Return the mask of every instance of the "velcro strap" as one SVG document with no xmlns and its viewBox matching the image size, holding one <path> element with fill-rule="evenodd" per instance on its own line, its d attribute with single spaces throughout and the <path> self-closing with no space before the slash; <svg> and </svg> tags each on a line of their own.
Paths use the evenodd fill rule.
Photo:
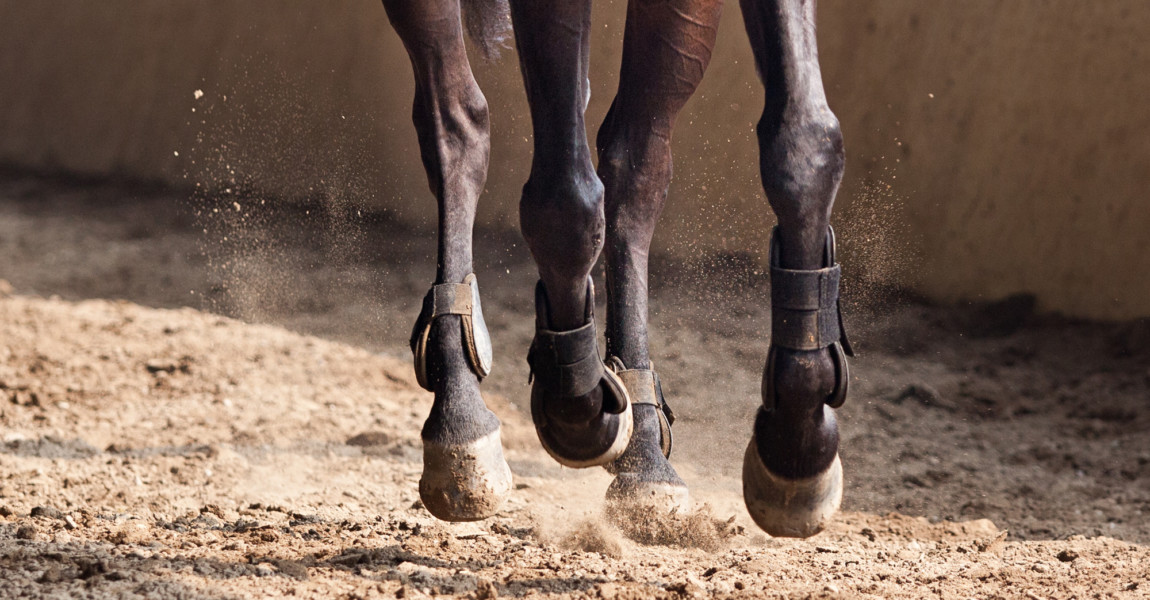
<svg viewBox="0 0 1150 600">
<path fill-rule="evenodd" d="M 624 370 L 616 371 L 616 374 L 626 387 L 632 404 L 646 404 L 661 407 L 656 388 L 656 376 L 653 370 L 634 369 L 636 370 Z"/>
<path fill-rule="evenodd" d="M 815 270 L 792 270 L 775 267 L 770 270 L 772 308 L 814 311 L 834 307 L 839 297 L 839 286 L 841 275 L 841 267 L 837 264 L 831 267 Z"/>
<path fill-rule="evenodd" d="M 440 316 L 449 314 L 462 315 L 471 315 L 473 308 L 473 295 L 471 286 L 465 282 L 461 284 L 441 284 L 433 286 L 424 301 L 425 305 L 424 310 L 430 309 L 429 317 L 433 319 Z M 427 306 L 430 300 L 431 306 Z"/>
<path fill-rule="evenodd" d="M 604 366 L 598 351 L 595 326 L 593 320 L 582 327 L 569 331 L 538 330 L 528 355 L 532 376 L 543 389 L 563 397 L 573 397 L 585 395 L 599 385 L 603 376 Z"/>
<path fill-rule="evenodd" d="M 817 270 L 794 270 L 771 267 L 772 327 L 772 343 L 780 347 L 798 350 L 815 350 L 827 347 L 843 338 L 838 305 L 841 266 L 837 265 Z"/>
</svg>

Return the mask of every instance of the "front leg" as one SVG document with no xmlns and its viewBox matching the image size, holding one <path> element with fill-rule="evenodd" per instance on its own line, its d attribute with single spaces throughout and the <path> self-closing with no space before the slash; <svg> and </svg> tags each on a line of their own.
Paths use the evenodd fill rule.
<svg viewBox="0 0 1150 600">
<path fill-rule="evenodd" d="M 424 468 L 419 487 L 422 502 L 435 517 L 451 521 L 479 520 L 495 513 L 511 490 L 511 473 L 502 454 L 499 419 L 484 405 L 478 382 L 490 367 L 490 350 L 472 271 L 472 231 L 478 198 L 486 180 L 489 156 L 488 106 L 470 70 L 464 45 L 459 0 L 383 0 L 389 19 L 408 50 L 415 77 L 415 95 L 412 114 L 429 185 L 438 202 L 438 256 L 436 280 L 413 331 L 412 346 L 419 383 L 434 394 L 434 403 L 422 431 Z"/>
<path fill-rule="evenodd" d="M 515 35 L 530 108 L 534 135 L 534 153 L 530 176 L 524 187 L 520 205 L 521 229 L 538 267 L 540 280 L 536 288 L 536 333 L 528 358 L 532 371 L 531 412 L 542 446 L 559 462 L 569 467 L 590 467 L 612 462 L 626 447 L 632 431 L 631 407 L 622 383 L 600 358 L 593 312 L 594 300 L 590 271 L 602 248 L 604 228 L 603 187 L 593 167 L 583 119 L 590 91 L 587 82 L 590 36 L 590 0 L 513 0 L 511 6 Z"/>
<path fill-rule="evenodd" d="M 778 536 L 808 537 L 822 530 L 837 511 L 842 495 L 842 471 L 838 456 L 839 435 L 832 407 L 841 403 L 847 381 L 845 353 L 850 351 L 842 334 L 838 306 L 838 268 L 834 260 L 829 218 L 844 166 L 842 136 L 837 119 L 827 105 L 817 57 L 814 0 L 741 0 L 745 23 L 766 93 L 764 110 L 757 127 L 760 150 L 760 167 L 764 189 L 779 222 L 771 247 L 772 301 L 772 340 L 763 382 L 763 405 L 758 414 L 744 463 L 744 496 L 751 515 L 768 533 Z"/>
</svg>

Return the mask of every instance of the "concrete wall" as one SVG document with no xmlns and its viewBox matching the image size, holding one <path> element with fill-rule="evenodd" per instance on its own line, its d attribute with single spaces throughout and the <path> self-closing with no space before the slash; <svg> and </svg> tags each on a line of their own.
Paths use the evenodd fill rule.
<svg viewBox="0 0 1150 600">
<path fill-rule="evenodd" d="M 938 300 L 989 299 L 1017 292 L 1035 293 L 1042 309 L 1098 318 L 1150 316 L 1150 237 L 1150 146 L 1145 140 L 1150 124 L 1150 5 L 1138 0 L 926 3 L 909 0 L 822 0 L 819 17 L 821 53 L 830 102 L 845 126 L 849 167 L 835 217 L 856 282 L 904 284 Z M 119 175 L 286 196 L 321 196 L 337 207 L 370 205 L 421 226 L 435 219 L 410 124 L 411 74 L 405 55 L 380 6 L 370 1 L 105 0 L 0 0 L 0 162 L 40 169 Z M 676 167 L 669 206 L 656 240 L 657 249 L 688 261 L 720 253 L 747 253 L 761 260 L 771 217 L 759 190 L 753 130 L 762 99 L 735 2 L 727 6 L 713 65 L 675 132 Z M 494 140 L 492 167 L 479 218 L 485 223 L 515 226 L 517 196 L 530 162 L 530 124 L 512 51 L 500 63 L 476 65 L 477 76 L 491 103 Z M 616 87 L 624 2 L 596 0 L 590 123 L 597 127 Z"/>
</svg>

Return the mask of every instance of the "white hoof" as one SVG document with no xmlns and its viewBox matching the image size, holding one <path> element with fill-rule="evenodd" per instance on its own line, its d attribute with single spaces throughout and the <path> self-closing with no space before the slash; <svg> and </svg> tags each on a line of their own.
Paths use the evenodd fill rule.
<svg viewBox="0 0 1150 600">
<path fill-rule="evenodd" d="M 744 500 L 752 519 L 771 536 L 805 538 L 815 535 L 824 529 L 838 511 L 842 496 L 842 467 L 837 454 L 831 466 L 821 474 L 808 478 L 794 480 L 781 477 L 769 471 L 763 463 L 757 451 L 755 439 L 753 435 L 744 457 L 743 476 Z"/>
<path fill-rule="evenodd" d="M 500 429 L 473 442 L 466 444 L 438 444 L 424 440 L 424 468 L 419 487 L 421 500 L 429 512 L 437 518 L 448 521 L 474 521 L 489 517 L 497 512 L 512 488 L 512 475 L 503 455 L 500 438 Z"/>
</svg>

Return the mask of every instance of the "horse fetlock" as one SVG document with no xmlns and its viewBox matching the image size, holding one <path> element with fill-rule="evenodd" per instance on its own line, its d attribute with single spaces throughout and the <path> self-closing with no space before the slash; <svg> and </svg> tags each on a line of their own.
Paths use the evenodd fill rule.
<svg viewBox="0 0 1150 600">
<path fill-rule="evenodd" d="M 764 372 L 764 377 L 773 377 L 774 399 L 763 397 L 765 407 L 781 415 L 797 415 L 810 414 L 820 410 L 826 399 L 832 392 L 836 383 L 835 368 L 828 348 L 806 351 L 775 347 L 773 351 L 773 365 L 768 365 L 768 372 Z"/>
<path fill-rule="evenodd" d="M 834 410 L 824 404 L 819 404 L 813 411 L 788 410 L 785 406 L 773 411 L 763 408 L 758 411 L 753 427 L 753 437 L 760 458 L 767 467 L 781 476 L 793 478 L 805 478 L 821 472 L 829 466 L 837 454 L 839 446 L 839 433 Z"/>
</svg>

